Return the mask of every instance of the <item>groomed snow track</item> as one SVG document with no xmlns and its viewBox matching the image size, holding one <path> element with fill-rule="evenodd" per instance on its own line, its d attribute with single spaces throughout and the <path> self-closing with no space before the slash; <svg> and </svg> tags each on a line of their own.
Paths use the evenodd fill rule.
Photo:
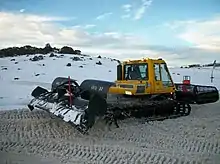
<svg viewBox="0 0 220 164">
<path fill-rule="evenodd" d="M 99 163 L 108 164 L 112 163 L 119 164 L 128 164 L 132 163 L 137 164 L 147 163 L 164 164 L 217 164 L 220 160 L 220 109 L 219 111 L 220 103 L 206 105 L 196 106 L 192 105 L 192 114 L 186 117 L 155 122 L 151 122 L 147 123 L 140 119 L 128 119 L 120 122 L 121 125 L 119 129 L 115 128 L 114 124 L 109 130 L 101 120 L 91 129 L 89 136 L 83 136 L 68 124 L 60 120 L 54 119 L 46 112 L 39 110 L 30 111 L 26 110 L 0 111 L 0 152 L 25 153 L 58 159 L 61 163 Z"/>
</svg>

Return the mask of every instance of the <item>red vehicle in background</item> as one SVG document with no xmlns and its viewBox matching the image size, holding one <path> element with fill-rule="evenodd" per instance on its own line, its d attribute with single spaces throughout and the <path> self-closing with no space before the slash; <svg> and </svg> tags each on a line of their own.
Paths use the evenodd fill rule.
<svg viewBox="0 0 220 164">
<path fill-rule="evenodd" d="M 183 76 L 183 80 L 182 83 L 184 84 L 188 84 L 182 86 L 182 91 L 184 92 L 188 92 L 188 90 L 189 88 L 190 89 L 191 77 L 189 76 Z M 186 85 L 189 85 L 189 87 L 188 89 L 188 86 Z"/>
<path fill-rule="evenodd" d="M 190 84 L 191 78 L 190 76 L 183 76 L 183 84 Z"/>
</svg>

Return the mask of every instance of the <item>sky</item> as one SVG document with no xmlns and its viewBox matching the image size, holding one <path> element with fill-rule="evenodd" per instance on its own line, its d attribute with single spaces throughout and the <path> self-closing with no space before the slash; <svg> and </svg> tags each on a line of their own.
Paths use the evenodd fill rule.
<svg viewBox="0 0 220 164">
<path fill-rule="evenodd" d="M 200 63 L 210 63 L 216 60 L 220 62 L 220 0 L 136 0 L 66 0 L 0 0 L 0 48 L 14 46 L 31 45 L 41 47 L 48 43 L 59 48 L 66 45 L 80 50 L 85 54 L 111 57 L 123 60 L 132 59 L 137 59 L 146 57 L 153 58 L 162 58 L 166 60 L 168 64 L 173 65 Z"/>
</svg>

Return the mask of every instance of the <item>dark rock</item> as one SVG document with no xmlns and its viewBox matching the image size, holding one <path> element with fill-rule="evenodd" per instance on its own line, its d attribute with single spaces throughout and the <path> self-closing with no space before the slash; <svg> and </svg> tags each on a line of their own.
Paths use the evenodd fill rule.
<svg viewBox="0 0 220 164">
<path fill-rule="evenodd" d="M 95 63 L 98 65 L 102 65 L 101 61 L 99 61 Z"/>
<path fill-rule="evenodd" d="M 48 56 L 51 57 L 55 57 L 55 55 L 56 54 L 52 53 Z"/>
<path fill-rule="evenodd" d="M 39 55 L 38 58 L 39 60 L 43 60 L 45 58 L 41 55 Z"/>
<path fill-rule="evenodd" d="M 79 57 L 72 57 L 70 58 L 74 61 L 81 61 L 83 60 Z"/>
<path fill-rule="evenodd" d="M 92 60 L 94 59 L 90 58 L 88 59 Z"/>
<path fill-rule="evenodd" d="M 19 70 L 21 70 L 21 68 L 16 69 Z"/>
<path fill-rule="evenodd" d="M 177 75 L 180 75 L 178 72 Z"/>
<path fill-rule="evenodd" d="M 37 56 L 33 56 L 35 57 L 29 59 L 32 61 L 36 61 L 43 60 L 45 58 L 41 55 Z"/>
<path fill-rule="evenodd" d="M 71 65 L 71 63 L 68 63 L 66 66 L 70 67 Z"/>
<path fill-rule="evenodd" d="M 81 53 L 81 51 L 79 50 L 75 50 L 75 54 L 80 55 Z"/>
<path fill-rule="evenodd" d="M 45 64 L 42 64 L 42 66 L 45 66 Z"/>
<path fill-rule="evenodd" d="M 102 58 L 100 55 L 96 58 Z"/>
<path fill-rule="evenodd" d="M 29 59 L 32 61 L 38 61 L 38 56 L 34 56 L 35 57 Z"/>
<path fill-rule="evenodd" d="M 14 80 L 19 80 L 19 78 L 17 77 L 15 77 Z"/>
<path fill-rule="evenodd" d="M 15 61 L 15 59 L 11 59 L 10 61 Z"/>
<path fill-rule="evenodd" d="M 83 68 L 82 64 L 81 66 L 78 67 Z"/>
<path fill-rule="evenodd" d="M 59 52 L 59 53 L 66 54 L 75 54 L 75 52 L 71 47 L 65 46 L 61 48 Z"/>
<path fill-rule="evenodd" d="M 2 68 L 2 70 L 7 70 L 9 68 L 4 67 L 6 68 Z"/>
<path fill-rule="evenodd" d="M 18 62 L 13 63 L 16 64 L 18 64 Z"/>
<path fill-rule="evenodd" d="M 37 73 L 39 74 L 35 74 L 35 76 L 39 76 L 41 74 Z"/>
<path fill-rule="evenodd" d="M 202 67 L 201 66 L 200 64 L 192 64 L 187 66 L 190 68 L 198 67 Z"/>
<path fill-rule="evenodd" d="M 29 59 L 29 60 L 34 61 L 38 61 L 38 57 L 37 56 L 33 56 L 35 57 Z"/>
</svg>

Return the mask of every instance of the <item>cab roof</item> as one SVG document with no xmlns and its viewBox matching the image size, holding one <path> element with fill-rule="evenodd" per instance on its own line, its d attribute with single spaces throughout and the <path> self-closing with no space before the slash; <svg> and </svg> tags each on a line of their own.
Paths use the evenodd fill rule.
<svg viewBox="0 0 220 164">
<path fill-rule="evenodd" d="M 124 64 L 136 64 L 141 63 L 139 64 L 144 63 L 148 63 L 152 62 L 155 63 L 153 62 L 158 63 L 165 63 L 165 61 L 161 58 L 156 59 L 148 58 L 145 58 L 136 60 L 135 59 L 133 60 L 126 60 L 121 63 Z"/>
</svg>

